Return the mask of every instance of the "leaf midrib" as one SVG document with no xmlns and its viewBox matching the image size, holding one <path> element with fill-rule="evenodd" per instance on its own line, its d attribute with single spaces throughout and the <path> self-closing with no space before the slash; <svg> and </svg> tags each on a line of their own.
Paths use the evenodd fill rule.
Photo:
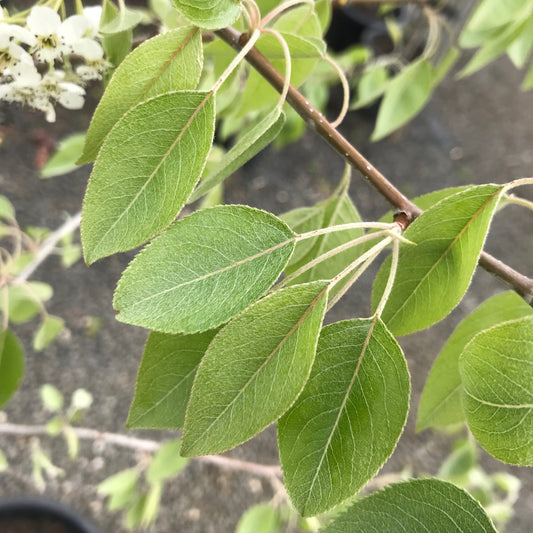
<svg viewBox="0 0 533 533">
<path fill-rule="evenodd" d="M 198 441 L 200 441 L 204 435 L 208 433 L 213 426 L 227 411 L 238 399 L 256 378 L 259 373 L 281 349 L 291 336 L 296 331 L 316 305 L 319 300 L 329 289 L 329 285 L 326 285 L 322 291 L 318 294 L 308 307 L 301 317 L 291 329 L 282 339 L 274 349 L 268 355 L 265 360 L 247 381 L 245 385 L 241 388 L 233 399 L 213 421 L 209 425 L 193 443 L 190 447 L 194 447 Z"/>
<path fill-rule="evenodd" d="M 296 235 L 268 249 L 243 259 L 220 269 L 203 275 L 193 279 L 180 283 L 162 291 L 160 291 L 142 299 L 137 299 L 127 308 L 131 309 L 152 299 L 176 290 L 185 286 L 193 284 L 223 273 L 237 267 L 241 266 L 258 258 L 273 252 L 296 240 Z"/>
<path fill-rule="evenodd" d="M 349 397 L 356 380 L 358 373 L 372 336 L 373 330 L 378 319 L 378 315 L 375 315 L 366 337 L 352 377 L 340 407 L 335 421 L 333 425 L 324 448 L 310 486 L 307 492 L 307 496 L 302 510 L 305 517 L 305 510 L 309 503 L 314 486 L 322 467 L 324 461 L 331 444 L 334 435 L 338 427 L 341 418 L 343 414 Z"/>
<path fill-rule="evenodd" d="M 441 263 L 464 233 L 483 211 L 496 195 L 501 194 L 503 187 L 500 187 L 496 192 L 492 194 L 468 221 L 446 249 L 428 271 L 420 280 L 413 290 L 411 290 L 409 295 L 404 300 L 393 315 L 387 321 L 390 325 L 395 318 L 403 309 L 418 291 L 420 287 L 426 280 L 437 266 Z"/>
<path fill-rule="evenodd" d="M 139 198 L 151 182 L 158 171 L 181 139 L 205 104 L 214 93 L 209 91 L 197 107 L 167 151 L 161 158 L 161 159 L 140 189 L 127 206 L 112 224 L 98 241 L 98 242 L 93 249 L 97 250 L 108 235 L 122 219 L 125 214 L 129 212 L 133 204 L 136 203 Z"/>
</svg>

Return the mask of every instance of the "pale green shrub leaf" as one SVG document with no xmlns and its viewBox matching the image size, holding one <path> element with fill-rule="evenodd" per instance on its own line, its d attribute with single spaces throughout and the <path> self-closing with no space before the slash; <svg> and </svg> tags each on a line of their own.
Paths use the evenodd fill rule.
<svg viewBox="0 0 533 533">
<path fill-rule="evenodd" d="M 296 278 L 292 283 L 301 283 L 324 279 L 332 279 L 358 257 L 362 252 L 362 247 L 354 246 L 319 263 Z M 313 243 L 313 247 L 310 252 L 297 263 L 291 258 L 287 271 L 288 275 L 295 271 L 309 261 L 341 245 L 360 237 L 364 234 L 364 229 L 354 229 L 325 234 L 314 239 L 310 239 Z M 338 195 L 334 195 L 322 204 L 324 208 L 324 215 L 322 227 L 328 227 L 336 225 L 361 222 L 361 218 L 348 193 L 347 188 Z M 330 293 L 331 297 L 341 289 L 345 282 L 339 282 Z"/>
<path fill-rule="evenodd" d="M 492 297 L 485 301 L 459 324 L 438 355 L 434 362 L 425 384 L 420 401 L 417 419 L 417 432 L 429 427 L 438 428 L 464 421 L 465 417 L 463 412 L 461 399 L 462 393 L 461 380 L 458 367 L 459 357 L 470 340 L 481 331 L 502 322 L 526 316 L 533 314 L 533 309 L 519 296 L 513 290 Z"/>
<path fill-rule="evenodd" d="M 122 32 L 111 34 L 104 34 L 102 40 L 102 45 L 106 55 L 106 57 L 114 66 L 118 66 L 125 57 L 127 56 L 131 49 L 133 33 L 132 29 L 129 29 Z M 110 23 L 118 15 L 118 8 L 109 0 L 104 0 L 102 3 L 102 10 L 100 20 L 100 25 L 105 25 Z"/>
<path fill-rule="evenodd" d="M 193 202 L 208 192 L 210 189 L 219 184 L 258 153 L 275 139 L 281 130 L 285 122 L 285 115 L 280 108 L 276 108 L 263 118 L 252 128 L 241 137 L 237 142 L 214 166 L 207 176 L 201 180 L 197 188 L 191 196 L 189 202 Z"/>
<path fill-rule="evenodd" d="M 303 207 L 295 209 L 280 215 L 280 218 L 289 225 L 294 232 L 299 234 L 318 229 L 323 227 L 323 223 L 325 211 L 325 203 L 323 202 L 311 207 Z M 315 243 L 315 239 L 304 239 L 297 242 L 295 249 L 290 259 L 289 264 L 294 264 L 299 262 L 313 247 Z"/>
<path fill-rule="evenodd" d="M 59 317 L 47 315 L 43 320 L 38 330 L 35 332 L 33 340 L 33 346 L 34 350 L 39 351 L 47 347 L 61 332 L 64 326 L 64 320 Z"/>
<path fill-rule="evenodd" d="M 507 50 L 507 53 L 515 66 L 519 69 L 523 68 L 526 64 L 528 58 L 533 47 L 533 16 L 531 16 L 520 34 L 511 44 Z"/>
<path fill-rule="evenodd" d="M 148 40 L 135 49 L 117 68 L 93 116 L 86 138 L 83 154 L 77 163 L 87 163 L 95 159 L 102 144 L 111 129 L 127 111 L 137 104 L 155 96 L 171 91 L 196 89 L 202 69 L 202 48 L 200 32 L 197 28 L 187 26 L 159 35 Z M 169 116 L 173 113 L 169 110 Z"/>
<path fill-rule="evenodd" d="M 277 279 L 284 268 L 294 247 L 294 235 L 287 225 L 270 213 L 244 206 L 227 205 L 198 211 L 176 222 L 137 256 L 123 274 L 115 294 L 114 303 L 120 321 L 168 333 L 193 333 L 213 328 L 224 323 L 262 296 Z"/>
<path fill-rule="evenodd" d="M 17 389 L 21 381 L 24 374 L 25 366 L 24 354 L 21 346 L 16 336 L 9 329 L 0 331 L 0 407 L 6 404 Z"/>
<path fill-rule="evenodd" d="M 240 15 L 241 9 L 241 5 L 239 0 L 174 0 L 177 7 L 192 23 L 204 29 L 215 30 L 234 23 Z"/>
<path fill-rule="evenodd" d="M 41 178 L 48 178 L 58 176 L 69 173 L 77 168 L 77 161 L 81 156 L 85 140 L 85 133 L 79 133 L 70 135 L 60 142 L 57 150 L 51 158 L 47 162 L 41 170 Z"/>
<path fill-rule="evenodd" d="M 383 311 L 382 318 L 394 335 L 405 335 L 429 327 L 446 316 L 461 300 L 469 285 L 482 249 L 491 220 L 503 191 L 504 186 L 489 184 L 471 187 L 442 200 L 419 216 L 404 232 L 404 236 L 417 246 L 401 244 L 397 274 L 390 296 Z M 378 273 L 374 285 L 372 300 L 375 309 L 383 291 L 390 267 L 389 257 Z"/>
<path fill-rule="evenodd" d="M 386 89 L 389 78 L 388 72 L 385 67 L 377 65 L 377 66 L 370 67 L 364 71 L 359 80 L 357 86 L 357 97 L 351 104 L 350 109 L 358 109 L 369 105 L 382 96 Z"/>
<path fill-rule="evenodd" d="M 387 488 L 358 501 L 332 523 L 320 532 L 325 533 L 374 533 L 378 532 L 397 533 L 498 533 L 480 504 L 465 491 L 450 483 L 434 479 L 421 479 L 391 485 Z"/>
<path fill-rule="evenodd" d="M 46 283 L 29 281 L 22 284 L 12 285 L 8 286 L 8 312 L 9 320 L 16 324 L 23 323 L 29 320 L 37 314 L 41 309 L 42 303 L 48 300 L 52 297 L 53 293 L 52 287 Z M 4 310 L 3 299 L 0 302 L 0 309 Z"/>
<path fill-rule="evenodd" d="M 281 530 L 282 522 L 279 511 L 272 506 L 267 504 L 259 504 L 249 508 L 243 515 L 237 524 L 236 533 L 279 533 Z"/>
<path fill-rule="evenodd" d="M 44 384 L 40 390 L 41 399 L 44 405 L 48 410 L 52 412 L 56 412 L 61 410 L 63 406 L 64 400 L 62 393 L 54 386 L 49 384 Z"/>
<path fill-rule="evenodd" d="M 146 478 L 149 483 L 159 483 L 176 475 L 187 465 L 189 459 L 180 456 L 180 440 L 173 440 L 163 444 L 155 454 L 146 472 Z"/>
<path fill-rule="evenodd" d="M 369 480 L 373 477 L 393 451 L 404 426 L 407 417 L 410 389 L 409 373 L 401 348 L 378 317 L 337 322 L 322 329 L 317 349 L 316 360 L 308 382 L 292 408 L 280 419 L 278 427 L 280 457 L 287 491 L 295 508 L 304 516 L 313 516 L 326 511 L 353 495 Z"/>
<path fill-rule="evenodd" d="M 406 123 L 422 109 L 431 95 L 433 69 L 428 59 L 418 59 L 401 71 L 397 76 L 387 83 L 383 99 L 377 116 L 376 125 L 371 138 L 374 142 L 383 138 Z"/>
<path fill-rule="evenodd" d="M 187 409 L 183 433 L 182 453 L 187 456 L 222 452 L 246 441 L 275 421 L 293 404 L 308 378 L 315 356 L 317 342 L 327 300 L 327 282 L 317 282 L 291 287 L 271 294 L 245 310 L 221 330 L 213 340 L 199 366 Z"/>
<path fill-rule="evenodd" d="M 212 93 L 189 91 L 178 91 L 160 95 L 138 105 L 124 116 L 106 139 L 94 167 L 85 195 L 81 225 L 82 243 L 85 259 L 89 264 L 102 257 L 141 245 L 172 222 L 188 199 L 201 174 L 211 147 L 214 129 L 214 102 Z"/>
<path fill-rule="evenodd" d="M 98 494 L 109 496 L 108 509 L 112 511 L 127 507 L 133 500 L 136 494 L 136 488 L 138 476 L 138 471 L 134 468 L 121 471 L 109 477 L 99 484 L 97 488 Z"/>
<path fill-rule="evenodd" d="M 154 332 L 150 333 L 146 344 L 138 374 L 135 395 L 130 410 L 126 426 L 131 429 L 137 428 L 150 429 L 179 429 L 183 424 L 186 408 L 197 367 L 216 331 L 212 330 L 205 332 L 187 335 L 172 335 Z"/>
<path fill-rule="evenodd" d="M 500 324 L 479 333 L 466 346 L 459 360 L 459 367 L 463 388 L 463 405 L 468 425 L 481 446 L 496 458 L 507 463 L 533 467 L 533 315 Z"/>
<path fill-rule="evenodd" d="M 4 195 L 0 195 L 0 219 L 11 220 L 15 220 L 15 210 L 11 202 Z"/>
<path fill-rule="evenodd" d="M 143 18 L 141 11 L 125 8 L 116 13 L 118 14 L 108 22 L 101 24 L 99 30 L 102 34 L 115 34 L 124 32 L 132 29 L 140 23 Z"/>
</svg>

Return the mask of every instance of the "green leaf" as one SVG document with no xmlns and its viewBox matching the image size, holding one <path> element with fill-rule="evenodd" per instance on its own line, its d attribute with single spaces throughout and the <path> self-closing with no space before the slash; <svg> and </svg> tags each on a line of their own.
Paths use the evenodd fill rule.
<svg viewBox="0 0 533 533">
<path fill-rule="evenodd" d="M 146 495 L 143 506 L 141 524 L 146 527 L 153 523 L 156 519 L 158 515 L 160 504 L 162 492 L 162 488 L 161 484 L 157 483 L 152 485 Z"/>
<path fill-rule="evenodd" d="M 463 412 L 461 399 L 462 393 L 461 380 L 458 367 L 459 357 L 470 340 L 481 331 L 499 323 L 533 314 L 533 309 L 520 297 L 513 290 L 492 297 L 485 301 L 459 324 L 442 349 L 435 360 L 424 387 L 420 401 L 417 420 L 417 432 L 429 427 L 439 428 L 464 421 L 465 417 Z"/>
<path fill-rule="evenodd" d="M 72 427 L 66 426 L 63 434 L 67 445 L 68 455 L 71 460 L 73 460 L 77 458 L 79 451 L 79 439 L 77 435 L 74 431 Z"/>
<path fill-rule="evenodd" d="M 467 421 L 471 431 L 483 448 L 496 458 L 507 463 L 533 467 L 533 371 L 533 315 L 503 323 L 483 331 L 474 337 L 465 348 L 459 360 L 459 367 L 463 388 L 463 404 Z"/>
<path fill-rule="evenodd" d="M 103 35 L 102 44 L 106 57 L 113 65 L 118 66 L 130 51 L 131 47 L 133 34 L 132 29 L 129 29 L 119 33 Z M 118 9 L 114 6 L 110 0 L 104 0 L 102 3 L 102 11 L 100 19 L 100 26 L 110 23 L 118 14 Z"/>
<path fill-rule="evenodd" d="M 77 164 L 90 162 L 95 159 L 104 140 L 112 128 L 127 111 L 137 104 L 169 91 L 195 89 L 202 70 L 202 47 L 200 33 L 197 28 L 183 27 L 157 36 L 146 41 L 134 50 L 117 68 L 93 116 L 86 138 L 83 154 Z M 130 149 L 131 155 L 136 153 Z M 155 124 L 152 120 L 148 124 Z M 173 113 L 169 110 L 169 116 Z"/>
<path fill-rule="evenodd" d="M 283 222 L 270 213 L 244 206 L 227 205 L 198 211 L 178 221 L 142 251 L 132 262 L 123 274 L 115 293 L 114 303 L 120 321 L 168 333 L 193 333 L 213 328 L 224 323 L 262 296 L 277 279 L 285 266 L 294 246 L 294 234 Z"/>
<path fill-rule="evenodd" d="M 23 323 L 29 320 L 39 312 L 41 308 L 41 304 L 51 298 L 53 294 L 52 287 L 46 283 L 38 282 L 26 282 L 20 285 L 12 285 L 8 287 L 8 312 L 9 320 L 16 324 Z M 3 305 L 3 298 L 0 302 L 0 309 L 4 310 Z"/>
<path fill-rule="evenodd" d="M 340 322 L 324 327 L 320 335 L 315 363 L 309 380 L 293 407 L 280 419 L 278 427 L 280 457 L 287 491 L 295 508 L 304 516 L 312 516 L 325 512 L 353 495 L 369 480 L 373 477 L 393 451 L 404 426 L 407 417 L 410 389 L 409 373 L 401 348 L 378 317 Z"/>
<path fill-rule="evenodd" d="M 174 0 L 177 7 L 192 23 L 204 29 L 216 30 L 232 24 L 236 21 L 241 12 L 241 5 L 239 0 Z"/>
<path fill-rule="evenodd" d="M 251 438 L 276 420 L 293 404 L 308 378 L 314 360 L 319 331 L 325 311 L 328 286 L 324 281 L 291 287 L 271 294 L 250 307 L 225 326 L 212 341 L 198 369 L 187 409 L 183 433 L 182 454 L 186 456 L 218 453 L 231 448 Z"/>
<path fill-rule="evenodd" d="M 263 149 L 280 133 L 285 121 L 285 115 L 280 108 L 276 108 L 257 124 L 242 136 L 237 142 L 220 160 L 206 177 L 202 179 L 198 186 L 189 199 L 189 203 L 195 201 L 205 194 L 213 187 L 219 184 Z"/>
<path fill-rule="evenodd" d="M 524 91 L 528 90 L 533 89 L 533 63 L 532 63 L 525 77 L 521 86 L 521 90 Z"/>
<path fill-rule="evenodd" d="M 186 408 L 197 367 L 207 348 L 217 330 L 209 331 L 188 335 L 171 335 L 154 332 L 150 333 L 146 344 L 138 374 L 134 398 L 130 410 L 126 426 L 130 429 L 177 429 L 183 426 Z"/>
<path fill-rule="evenodd" d="M 15 210 L 11 202 L 4 195 L 0 195 L 0 219 L 11 220 L 15 220 Z"/>
<path fill-rule="evenodd" d="M 382 96 L 386 89 L 389 81 L 389 76 L 386 68 L 380 65 L 367 68 L 361 76 L 357 86 L 357 99 L 351 104 L 350 109 L 358 109 L 369 105 Z"/>
<path fill-rule="evenodd" d="M 59 317 L 47 315 L 44 319 L 41 325 L 34 335 L 33 344 L 34 351 L 40 351 L 47 347 L 61 332 L 64 326 L 64 320 Z"/>
<path fill-rule="evenodd" d="M 508 55 L 512 61 L 516 68 L 520 69 L 524 67 L 533 47 L 533 16 L 530 16 L 528 21 L 520 34 L 511 44 L 507 50 Z"/>
<path fill-rule="evenodd" d="M 469 285 L 485 240 L 491 220 L 504 188 L 500 185 L 491 184 L 472 187 L 443 199 L 418 217 L 404 232 L 405 238 L 415 242 L 416 246 L 401 244 L 396 279 L 389 298 L 383 311 L 382 318 L 394 335 L 405 335 L 429 327 L 445 317 L 461 300 Z M 388 278 L 390 256 L 382 266 L 375 280 L 372 298 L 374 309 L 378 303 Z"/>
<path fill-rule="evenodd" d="M 124 8 L 124 9 L 119 10 L 118 14 L 110 20 L 110 21 L 100 25 L 99 31 L 103 34 L 115 34 L 124 32 L 128 30 L 131 30 L 140 23 L 143 17 L 141 11 Z"/>
<path fill-rule="evenodd" d="M 325 46 L 321 36 L 322 31 L 317 16 L 313 13 L 309 16 L 309 7 L 305 6 L 290 11 L 275 23 L 274 27 L 286 41 L 291 54 L 291 84 L 297 88 L 309 77 L 318 60 L 325 51 Z M 254 68 L 250 73 L 245 87 L 239 98 L 240 104 L 235 112 L 237 116 L 243 116 L 255 110 L 271 107 L 279 101 L 279 94 Z M 285 76 L 285 62 L 283 49 L 274 35 L 264 34 L 256 44 L 259 51 L 265 55 L 276 69 Z"/>
<path fill-rule="evenodd" d="M 375 533 L 379 532 L 396 533 L 498 533 L 480 504 L 465 491 L 447 482 L 434 479 L 419 479 L 393 485 L 358 501 L 332 523 L 321 531 L 321 533 Z"/>
<path fill-rule="evenodd" d="M 301 283 L 324 279 L 330 280 L 361 255 L 361 248 L 356 246 L 319 263 L 296 278 L 292 283 Z M 348 193 L 347 187 L 338 195 L 334 195 L 324 203 L 324 213 L 323 228 L 341 224 L 361 222 L 361 219 Z M 362 236 L 364 232 L 361 228 L 345 231 L 330 233 L 311 240 L 314 244 L 310 252 L 297 263 L 293 262 L 292 257 L 286 272 L 290 274 L 309 261 L 343 244 Z M 336 285 L 329 296 L 335 295 L 341 289 L 345 282 L 341 282 Z"/>
<path fill-rule="evenodd" d="M 82 153 L 85 140 L 85 133 L 80 133 L 67 136 L 61 141 L 56 152 L 47 162 L 41 170 L 41 178 L 48 178 L 58 176 L 69 173 L 77 168 L 77 161 L 80 157 Z"/>
<path fill-rule="evenodd" d="M 376 141 L 385 137 L 406 123 L 424 107 L 431 94 L 432 86 L 432 77 L 433 69 L 428 59 L 419 59 L 408 66 L 387 84 L 384 97 L 379 110 L 375 128 L 371 140 Z"/>
<path fill-rule="evenodd" d="M 455 47 L 451 47 L 441 60 L 434 70 L 433 75 L 432 83 L 433 87 L 437 86 L 448 73 L 453 66 L 460 57 L 460 51 Z"/>
<path fill-rule="evenodd" d="M 173 440 L 163 444 L 155 454 L 146 472 L 146 478 L 149 483 L 159 483 L 178 474 L 187 464 L 189 459 L 180 456 L 180 440 Z"/>
<path fill-rule="evenodd" d="M 259 504 L 249 508 L 242 516 L 237 525 L 236 533 L 279 533 L 281 530 L 282 523 L 279 511 L 272 506 L 267 504 Z"/>
<path fill-rule="evenodd" d="M 135 495 L 138 473 L 134 467 L 117 473 L 109 477 L 97 486 L 97 493 L 103 495 L 110 496 L 110 500 L 107 507 L 112 511 L 126 507 L 133 499 Z"/>
<path fill-rule="evenodd" d="M 462 47 L 473 47 L 478 46 L 493 39 L 507 25 L 523 15 L 525 9 L 529 9 L 528 3 L 521 0 L 484 0 L 478 5 L 461 34 L 459 42 Z"/>
<path fill-rule="evenodd" d="M 467 485 L 469 481 L 468 475 L 472 468 L 477 467 L 477 460 L 478 456 L 477 452 L 478 448 L 471 437 L 455 443 L 453 452 L 450 455 L 443 463 L 439 469 L 438 476 L 441 479 L 462 485 Z"/>
<path fill-rule="evenodd" d="M 0 332 L 0 408 L 5 405 L 17 389 L 21 381 L 24 374 L 25 366 L 24 354 L 21 346 L 16 336 L 9 330 L 4 330 Z"/>
<path fill-rule="evenodd" d="M 48 410 L 52 412 L 56 412 L 61 410 L 63 406 L 63 395 L 57 388 L 52 385 L 48 384 L 44 384 L 40 390 L 41 399 L 44 405 Z"/>
<path fill-rule="evenodd" d="M 326 202 L 322 202 L 314 206 L 298 208 L 280 215 L 280 217 L 295 233 L 299 234 L 322 228 L 324 218 Z M 291 256 L 289 264 L 294 264 L 299 262 L 313 247 L 315 243 L 315 239 L 304 239 L 297 242 L 294 252 Z"/>
<path fill-rule="evenodd" d="M 7 469 L 9 465 L 6 457 L 4 453 L 0 449 L 0 473 L 5 472 Z"/>
<path fill-rule="evenodd" d="M 63 430 L 65 426 L 65 422 L 61 416 L 56 416 L 51 419 L 47 422 L 46 427 L 47 433 L 51 436 L 56 436 L 60 434 Z"/>
<path fill-rule="evenodd" d="M 502 33 L 495 38 L 491 39 L 485 46 L 476 52 L 474 56 L 458 74 L 458 79 L 472 74 L 476 72 L 500 55 L 504 53 L 509 46 L 520 36 L 527 26 L 527 20 L 518 19 L 507 27 Z"/>
<path fill-rule="evenodd" d="M 417 205 L 420 209 L 425 211 L 443 199 L 465 190 L 471 186 L 458 186 L 437 190 L 417 197 L 412 200 L 415 205 Z M 393 211 L 391 210 L 381 217 L 379 221 L 389 223 L 393 222 Z"/>
<path fill-rule="evenodd" d="M 188 91 L 179 91 L 160 95 L 138 105 L 124 116 L 106 139 L 95 164 L 85 195 L 81 227 L 84 256 L 89 264 L 102 257 L 141 245 L 172 222 L 187 200 L 200 176 L 212 143 L 214 128 L 214 102 L 212 93 Z"/>
</svg>

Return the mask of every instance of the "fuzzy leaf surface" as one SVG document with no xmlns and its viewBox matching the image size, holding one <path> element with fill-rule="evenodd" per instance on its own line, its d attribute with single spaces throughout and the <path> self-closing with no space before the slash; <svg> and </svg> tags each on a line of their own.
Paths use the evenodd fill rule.
<svg viewBox="0 0 533 533">
<path fill-rule="evenodd" d="M 155 96 L 171 91 L 196 89 L 202 70 L 202 47 L 200 31 L 196 27 L 186 26 L 154 37 L 144 42 L 128 55 L 116 70 L 95 112 L 88 130 L 83 153 L 77 163 L 88 163 L 95 159 L 104 140 L 112 128 L 127 111 L 137 104 Z"/>
<path fill-rule="evenodd" d="M 215 30 L 234 23 L 240 15 L 241 9 L 241 5 L 239 0 L 173 0 L 180 11 L 194 24 L 204 29 Z"/>
<path fill-rule="evenodd" d="M 295 404 L 279 421 L 278 430 L 280 455 L 287 491 L 296 509 L 304 516 L 314 516 L 330 509 L 356 493 L 378 470 L 393 451 L 404 426 L 408 411 L 410 384 L 408 369 L 401 349 L 381 320 L 374 317 L 340 322 L 324 327 L 321 332 L 315 361 L 310 378 Z"/>
<path fill-rule="evenodd" d="M 420 401 L 417 422 L 417 432 L 429 427 L 437 428 L 464 421 L 465 417 L 462 406 L 462 395 L 461 378 L 459 372 L 459 358 L 464 348 L 473 337 L 479 332 L 502 322 L 527 316 L 533 314 L 533 309 L 519 296 L 513 290 L 493 296 L 484 302 L 459 324 L 442 349 L 435 360 L 427 379 Z"/>
<path fill-rule="evenodd" d="M 445 198 L 426 211 L 411 224 L 403 234 L 417 246 L 401 244 L 396 279 L 389 298 L 383 311 L 382 318 L 394 335 L 405 335 L 429 327 L 445 317 L 461 300 L 469 285 L 485 240 L 491 220 L 503 191 L 501 185 L 490 184 L 475 186 Z M 372 300 L 375 309 L 384 289 L 390 268 L 389 257 L 378 273 L 374 285 Z"/>
<path fill-rule="evenodd" d="M 379 532 L 396 533 L 498 533 L 480 504 L 465 491 L 448 482 L 432 479 L 421 479 L 391 485 L 384 490 L 375 493 L 358 501 L 332 523 L 320 532 L 325 533 L 375 533 Z"/>
<path fill-rule="evenodd" d="M 168 333 L 193 333 L 213 328 L 224 323 L 261 297 L 277 279 L 284 268 L 294 247 L 293 234 L 287 225 L 270 213 L 244 206 L 226 205 L 198 211 L 178 221 L 158 237 L 135 258 L 123 274 L 115 294 L 114 303 L 120 321 Z"/>
<path fill-rule="evenodd" d="M 135 395 L 130 410 L 127 422 L 127 428 L 134 429 L 177 429 L 183 426 L 186 408 L 197 367 L 216 331 L 212 330 L 200 333 L 188 335 L 172 335 L 155 332 L 151 332 L 147 340 L 138 374 Z"/>
<path fill-rule="evenodd" d="M 332 279 L 359 256 L 362 252 L 360 246 L 355 246 L 319 263 L 296 278 L 293 283 L 301 283 L 324 279 Z M 353 229 L 323 235 L 309 240 L 313 242 L 313 247 L 308 254 L 297 263 L 292 258 L 287 269 L 288 274 L 293 272 L 309 261 L 343 244 L 362 236 L 365 232 L 361 229 Z M 322 227 L 328 227 L 336 225 L 361 222 L 361 218 L 348 194 L 346 189 L 340 195 L 332 197 L 324 203 L 324 215 Z M 340 282 L 332 289 L 331 296 L 341 289 L 345 282 Z"/>
<path fill-rule="evenodd" d="M 178 91 L 160 95 L 138 105 L 125 115 L 107 137 L 96 162 L 85 195 L 81 225 L 82 241 L 85 259 L 89 264 L 100 258 L 141 245 L 172 222 L 187 200 L 202 173 L 212 142 L 214 130 L 214 100 L 212 94 L 195 91 Z"/>
<path fill-rule="evenodd" d="M 21 381 L 24 374 L 25 366 L 24 354 L 21 346 L 17 338 L 11 331 L 6 329 L 0 332 L 0 407 L 6 404 L 17 389 Z"/>
<path fill-rule="evenodd" d="M 463 387 L 463 404 L 467 421 L 472 432 L 483 448 L 499 460 L 509 463 L 525 466 L 533 466 L 533 316 L 529 316 L 492 327 L 476 335 L 465 348 L 459 360 L 459 366 Z"/>
<path fill-rule="evenodd" d="M 327 282 L 317 282 L 287 288 L 272 294 L 252 305 L 223 328 L 211 343 L 198 369 L 187 409 L 183 434 L 182 454 L 187 456 L 217 453 L 227 450 L 251 438 L 279 418 L 294 402 L 307 381 L 315 356 L 316 347 L 327 300 Z"/>
<path fill-rule="evenodd" d="M 275 139 L 281 130 L 285 122 L 285 115 L 280 108 L 276 108 L 239 139 L 235 145 L 226 153 L 205 178 L 203 178 L 190 198 L 190 202 L 197 200 L 211 189 L 222 182 L 236 170 L 242 166 Z"/>
</svg>

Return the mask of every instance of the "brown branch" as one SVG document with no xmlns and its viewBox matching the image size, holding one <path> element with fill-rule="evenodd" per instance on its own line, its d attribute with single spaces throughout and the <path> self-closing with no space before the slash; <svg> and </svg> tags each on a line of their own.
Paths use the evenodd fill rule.
<svg viewBox="0 0 533 533">
<path fill-rule="evenodd" d="M 333 127 L 319 111 L 310 104 L 300 92 L 291 85 L 287 97 L 287 101 L 304 120 L 336 151 L 362 174 L 378 191 L 387 200 L 400 212 L 405 227 L 422 213 L 421 209 L 408 199 L 377 169 L 339 132 Z M 522 297 L 533 307 L 533 280 L 523 275 L 485 252 L 481 253 L 479 265 L 506 283 Z M 254 46 L 247 55 L 246 59 L 278 92 L 282 92 L 284 84 L 284 78 L 280 73 Z M 247 41 L 247 36 L 240 33 L 231 27 L 227 27 L 216 32 L 219 37 L 237 51 L 241 50 Z"/>
<path fill-rule="evenodd" d="M 355 6 L 362 5 L 367 6 L 369 5 L 374 6 L 378 6 L 388 4 L 414 4 L 429 5 L 431 0 L 333 0 L 332 5 L 333 8 L 340 8 L 346 6 Z"/>
</svg>

